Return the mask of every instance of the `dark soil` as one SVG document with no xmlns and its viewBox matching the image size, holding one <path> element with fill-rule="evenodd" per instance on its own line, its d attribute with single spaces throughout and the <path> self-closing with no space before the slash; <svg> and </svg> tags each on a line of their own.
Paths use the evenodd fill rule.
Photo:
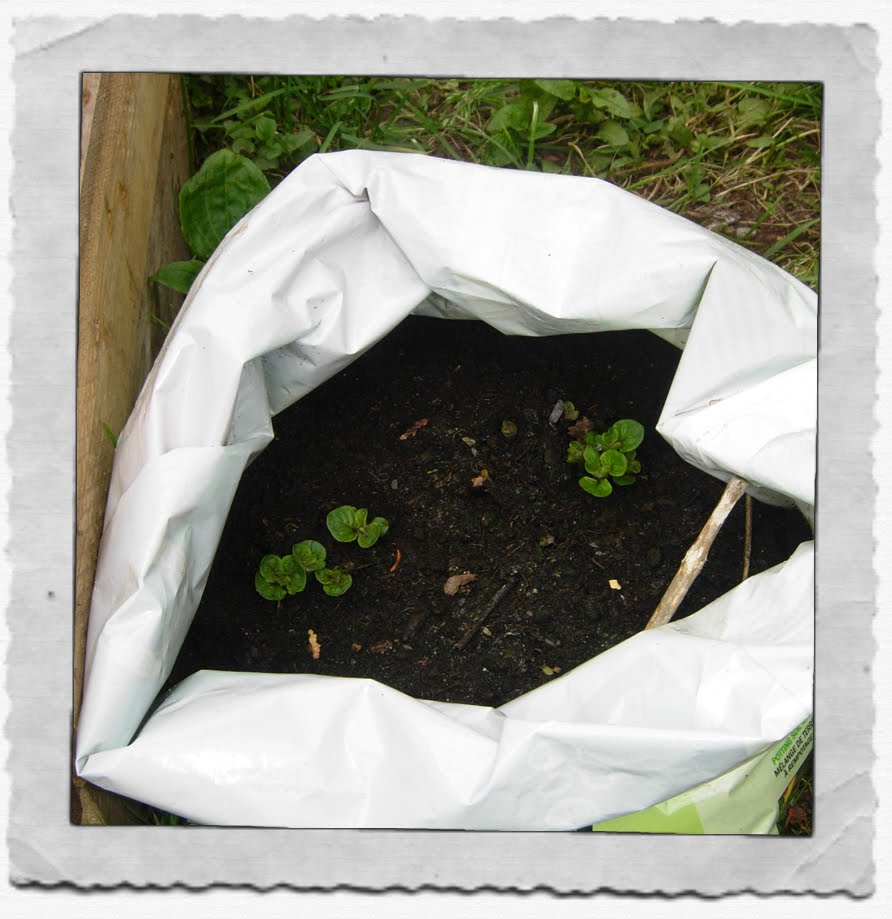
<svg viewBox="0 0 892 919">
<path fill-rule="evenodd" d="M 647 331 L 532 338 L 506 337 L 481 323 L 411 318 L 347 369 L 275 419 L 276 440 L 247 470 L 238 489 L 203 598 L 169 684 L 201 668 L 371 677 L 419 698 L 497 706 L 573 668 L 642 629 L 723 491 L 723 483 L 685 464 L 653 429 L 678 361 L 678 351 Z M 571 400 L 601 431 L 620 418 L 637 418 L 648 432 L 638 454 L 643 468 L 637 482 L 598 500 L 578 487 L 580 467 L 565 463 L 569 422 L 548 423 L 558 399 Z M 254 576 L 262 555 L 288 553 L 293 544 L 311 537 L 327 547 L 330 562 L 351 568 L 354 586 L 340 598 L 327 597 L 311 576 L 305 591 L 276 605 L 255 593 Z M 702 607 L 740 582 L 743 555 L 744 501 L 731 514 L 676 618 Z M 753 502 L 751 575 L 784 560 L 811 532 L 798 512 Z M 324 524 L 328 511 L 347 503 L 388 518 L 391 530 L 371 549 L 334 542 Z M 464 649 L 454 647 L 505 584 L 508 591 Z M 477 578 L 450 597 L 443 590 L 449 575 L 472 572 Z M 315 660 L 308 649 L 308 630 L 315 631 L 322 652 Z M 509 439 L 500 431 L 505 420 L 515 422 L 517 434 Z M 485 485 L 471 484 L 486 469 Z"/>
</svg>

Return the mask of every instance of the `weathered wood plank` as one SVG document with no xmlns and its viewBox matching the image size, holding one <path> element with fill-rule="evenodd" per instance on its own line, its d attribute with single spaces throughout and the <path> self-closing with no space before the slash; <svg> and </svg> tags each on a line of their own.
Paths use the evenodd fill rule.
<svg viewBox="0 0 892 919">
<path fill-rule="evenodd" d="M 77 474 L 75 571 L 74 724 L 80 710 L 87 620 L 114 450 L 104 431 L 103 422 L 117 435 L 122 429 L 163 339 L 164 331 L 153 315 L 169 323 L 183 298 L 159 289 L 147 277 L 168 261 L 189 257 L 178 226 L 177 191 L 189 174 L 188 145 L 180 82 L 178 75 L 138 73 L 84 74 L 80 208 L 80 277 L 77 384 Z M 75 822 L 93 823 L 116 822 L 124 818 L 109 796 L 76 780 L 71 815 Z"/>
</svg>

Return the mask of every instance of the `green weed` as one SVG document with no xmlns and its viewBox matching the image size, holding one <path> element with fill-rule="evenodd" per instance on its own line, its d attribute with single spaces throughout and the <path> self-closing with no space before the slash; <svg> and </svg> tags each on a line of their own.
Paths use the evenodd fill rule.
<svg viewBox="0 0 892 919">
<path fill-rule="evenodd" d="M 564 79 L 478 80 L 339 76 L 191 75 L 184 77 L 196 157 L 201 160 L 224 147 L 253 161 L 273 185 L 312 153 L 356 148 L 421 153 L 482 164 L 606 179 L 693 220 L 773 260 L 811 286 L 818 284 L 822 86 L 804 83 L 684 82 L 614 82 Z"/>
</svg>

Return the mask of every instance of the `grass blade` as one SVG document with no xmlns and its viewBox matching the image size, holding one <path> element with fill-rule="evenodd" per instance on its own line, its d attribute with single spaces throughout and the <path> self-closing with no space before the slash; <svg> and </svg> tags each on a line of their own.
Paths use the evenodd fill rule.
<svg viewBox="0 0 892 919">
<path fill-rule="evenodd" d="M 108 439 L 111 443 L 114 448 L 117 448 L 118 439 L 109 425 L 104 421 L 102 421 L 101 424 Z"/>
<path fill-rule="evenodd" d="M 324 140 L 319 149 L 318 153 L 325 153 L 328 149 L 338 131 L 342 125 L 342 121 L 337 121 L 329 130 Z"/>
<path fill-rule="evenodd" d="M 763 257 L 770 259 L 781 251 L 791 242 L 820 220 L 818 217 L 798 226 L 785 236 L 772 245 L 763 253 Z"/>
<path fill-rule="evenodd" d="M 218 115 L 211 120 L 210 124 L 215 124 L 242 113 L 246 111 L 250 111 L 256 108 L 264 108 L 269 101 L 285 93 L 287 89 L 283 88 L 278 90 L 272 91 L 261 96 L 246 101 Z"/>
</svg>

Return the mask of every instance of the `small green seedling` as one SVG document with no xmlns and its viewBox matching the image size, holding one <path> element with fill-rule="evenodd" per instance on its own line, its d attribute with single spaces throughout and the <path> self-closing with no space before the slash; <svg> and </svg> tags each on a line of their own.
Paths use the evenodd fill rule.
<svg viewBox="0 0 892 919">
<path fill-rule="evenodd" d="M 269 600 L 278 601 L 283 599 L 286 595 L 293 595 L 304 590 L 307 578 L 307 572 L 299 563 L 293 554 L 281 557 L 271 554 L 264 556 L 260 563 L 259 569 L 255 576 L 255 586 L 259 594 Z"/>
<path fill-rule="evenodd" d="M 326 550 L 320 543 L 314 540 L 306 540 L 293 547 L 292 552 L 297 561 L 306 572 L 317 571 L 325 568 L 326 554 Z"/>
<path fill-rule="evenodd" d="M 285 596 L 302 592 L 306 586 L 308 573 L 314 572 L 326 595 L 336 597 L 345 593 L 352 586 L 352 575 L 342 567 L 326 568 L 326 548 L 316 540 L 308 539 L 293 546 L 291 554 L 284 556 L 268 555 L 263 558 L 255 577 L 255 586 L 259 594 L 268 600 L 281 601 Z M 333 536 L 340 542 L 358 541 L 361 547 L 368 548 L 387 532 L 389 524 L 385 518 L 377 517 L 369 522 L 367 510 L 345 505 L 335 509 L 327 516 L 327 525 Z"/>
<path fill-rule="evenodd" d="M 301 592 L 305 589 L 308 572 L 321 570 L 325 567 L 326 551 L 322 545 L 314 540 L 306 540 L 293 547 L 291 554 L 282 557 L 270 554 L 264 557 L 255 576 L 255 586 L 259 594 L 269 600 L 278 601 L 287 596 Z"/>
<path fill-rule="evenodd" d="M 343 568 L 337 567 L 332 569 L 324 568 L 315 572 L 315 576 L 317 580 L 322 586 L 324 591 L 327 595 L 336 597 L 345 593 L 352 586 L 352 576 Z"/>
<path fill-rule="evenodd" d="M 327 527 L 334 538 L 340 542 L 348 542 L 357 541 L 361 548 L 368 548 L 375 544 L 380 537 L 386 534 L 389 528 L 389 523 L 385 518 L 378 516 L 369 521 L 367 509 L 344 505 L 335 509 L 328 514 L 326 520 Z"/>
<path fill-rule="evenodd" d="M 644 428 L 639 422 L 629 419 L 623 419 L 616 422 L 601 435 L 591 431 L 586 433 L 582 441 L 574 440 L 568 445 L 567 462 L 583 464 L 588 475 L 579 479 L 579 486 L 594 497 L 607 497 L 614 491 L 611 481 L 618 485 L 631 485 L 642 468 L 636 457 L 636 450 L 643 440 Z"/>
</svg>

